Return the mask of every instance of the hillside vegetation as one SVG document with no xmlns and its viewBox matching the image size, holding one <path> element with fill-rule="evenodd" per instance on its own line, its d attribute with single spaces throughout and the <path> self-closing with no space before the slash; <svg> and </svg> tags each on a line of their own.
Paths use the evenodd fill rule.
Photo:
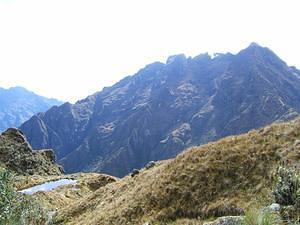
<svg viewBox="0 0 300 225">
<path fill-rule="evenodd" d="M 72 224 L 142 224 L 147 221 L 157 221 L 161 224 L 181 219 L 204 220 L 214 217 L 242 214 L 252 204 L 257 204 L 257 199 L 269 192 L 272 185 L 272 174 L 275 168 L 282 162 L 287 162 L 298 167 L 300 155 L 300 118 L 287 123 L 275 124 L 256 131 L 251 131 L 244 135 L 227 137 L 219 141 L 196 147 L 191 148 L 171 160 L 159 162 L 155 167 L 148 170 L 144 169 L 135 177 L 128 176 L 120 180 L 99 189 L 85 199 L 77 202 L 63 210 L 58 220 Z"/>
<path fill-rule="evenodd" d="M 42 182 L 42 180 L 54 178 L 62 174 L 62 168 L 55 163 L 54 154 L 52 150 L 34 151 L 28 143 L 22 132 L 17 129 L 11 128 L 0 135 L 0 225 L 41 225 L 50 224 L 48 212 L 36 199 L 18 192 L 16 191 L 32 185 L 36 183 Z"/>
<path fill-rule="evenodd" d="M 47 223 L 48 219 L 47 211 L 43 209 L 41 205 L 34 199 L 30 197 L 17 192 L 14 187 L 14 178 L 12 173 L 0 167 L 0 224 L 3 225 L 45 225 L 50 223 Z"/>
</svg>

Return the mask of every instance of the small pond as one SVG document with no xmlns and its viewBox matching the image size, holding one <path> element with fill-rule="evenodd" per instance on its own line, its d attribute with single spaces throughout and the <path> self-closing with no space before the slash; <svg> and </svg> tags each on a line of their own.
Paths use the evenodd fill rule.
<svg viewBox="0 0 300 225">
<path fill-rule="evenodd" d="M 59 180 L 46 182 L 42 184 L 34 186 L 30 188 L 25 189 L 18 192 L 29 195 L 31 195 L 35 193 L 40 191 L 45 192 L 53 190 L 61 186 L 68 185 L 72 185 L 76 184 L 77 181 L 76 180 L 66 179 L 61 179 Z"/>
</svg>

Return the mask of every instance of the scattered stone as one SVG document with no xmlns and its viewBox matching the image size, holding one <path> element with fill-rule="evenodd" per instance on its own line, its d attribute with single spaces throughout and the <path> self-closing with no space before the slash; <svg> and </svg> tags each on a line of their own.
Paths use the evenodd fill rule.
<svg viewBox="0 0 300 225">
<path fill-rule="evenodd" d="M 208 222 L 207 222 L 202 225 L 240 225 L 242 222 L 244 217 L 242 216 L 224 216 L 226 217 L 221 217 L 215 220 L 216 221 Z"/>
<path fill-rule="evenodd" d="M 131 177 L 134 177 L 140 173 L 139 170 L 135 169 L 134 169 L 131 174 Z"/>
<path fill-rule="evenodd" d="M 272 204 L 266 208 L 272 212 L 279 212 L 281 207 L 280 206 L 279 204 L 275 203 Z"/>
<path fill-rule="evenodd" d="M 294 146 L 300 146 L 300 140 L 298 138 L 296 141 L 295 139 Z"/>
<path fill-rule="evenodd" d="M 94 176 L 88 179 L 87 180 L 86 182 L 89 188 L 94 191 L 110 183 L 116 182 L 117 180 L 117 178 L 107 175 L 101 174 L 97 174 L 99 175 L 94 175 Z"/>
<path fill-rule="evenodd" d="M 50 211 L 49 213 L 48 211 L 48 216 L 46 224 L 50 224 L 48 225 L 52 224 L 53 220 L 53 218 L 57 215 L 57 211 Z"/>
<path fill-rule="evenodd" d="M 157 164 L 153 161 L 151 161 L 147 163 L 145 167 L 147 169 L 149 169 L 155 166 Z"/>
</svg>

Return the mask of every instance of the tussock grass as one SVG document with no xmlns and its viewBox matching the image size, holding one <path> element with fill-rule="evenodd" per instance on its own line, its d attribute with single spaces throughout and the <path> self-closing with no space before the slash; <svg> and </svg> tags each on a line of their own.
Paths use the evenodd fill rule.
<svg viewBox="0 0 300 225">
<path fill-rule="evenodd" d="M 57 176 L 42 176 L 38 175 L 28 176 L 16 176 L 14 179 L 14 186 L 17 190 L 21 190 L 47 182 L 52 181 L 63 179 L 71 179 L 76 180 L 76 185 L 65 185 L 55 189 L 51 191 L 34 193 L 33 198 L 36 200 L 45 208 L 50 211 L 56 211 L 70 204 L 83 198 L 97 189 L 110 183 L 115 182 L 119 179 L 108 175 L 93 173 L 77 173 L 75 174 L 69 174 Z"/>
<path fill-rule="evenodd" d="M 263 212 L 261 210 L 253 209 L 253 208 L 246 212 L 242 225 L 283 225 L 283 224 L 279 215 L 275 213 L 267 211 Z"/>
<path fill-rule="evenodd" d="M 160 162 L 155 167 L 148 170 L 142 170 L 140 174 L 133 178 L 128 176 L 114 183 L 109 184 L 97 190 L 85 198 L 70 205 L 63 209 L 59 216 L 58 221 L 76 225 L 101 224 L 135 224 L 140 225 L 149 220 L 161 224 L 166 224 L 183 219 L 192 221 L 205 220 L 209 218 L 230 215 L 240 215 L 253 204 L 257 204 L 256 197 L 271 192 L 273 180 L 272 173 L 281 161 L 288 161 L 293 165 L 298 166 L 300 157 L 299 151 L 300 146 L 293 143 L 300 138 L 300 118 L 287 123 L 275 124 L 243 135 L 227 137 L 219 141 L 188 149 L 174 159 Z"/>
</svg>

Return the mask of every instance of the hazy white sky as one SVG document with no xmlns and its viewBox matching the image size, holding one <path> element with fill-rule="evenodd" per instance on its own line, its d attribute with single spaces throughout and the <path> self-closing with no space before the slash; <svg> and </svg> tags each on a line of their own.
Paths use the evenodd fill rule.
<svg viewBox="0 0 300 225">
<path fill-rule="evenodd" d="M 78 100 L 116 82 L 124 76 L 133 74 L 145 65 L 155 61 L 165 61 L 168 55 L 182 53 L 192 56 L 205 52 L 236 52 L 254 41 L 273 50 L 290 65 L 295 65 L 300 69 L 300 0 L 294 0 L 119 0 L 0 0 L 0 87 L 7 87 L 19 85 L 43 95 L 70 101 Z"/>
</svg>

